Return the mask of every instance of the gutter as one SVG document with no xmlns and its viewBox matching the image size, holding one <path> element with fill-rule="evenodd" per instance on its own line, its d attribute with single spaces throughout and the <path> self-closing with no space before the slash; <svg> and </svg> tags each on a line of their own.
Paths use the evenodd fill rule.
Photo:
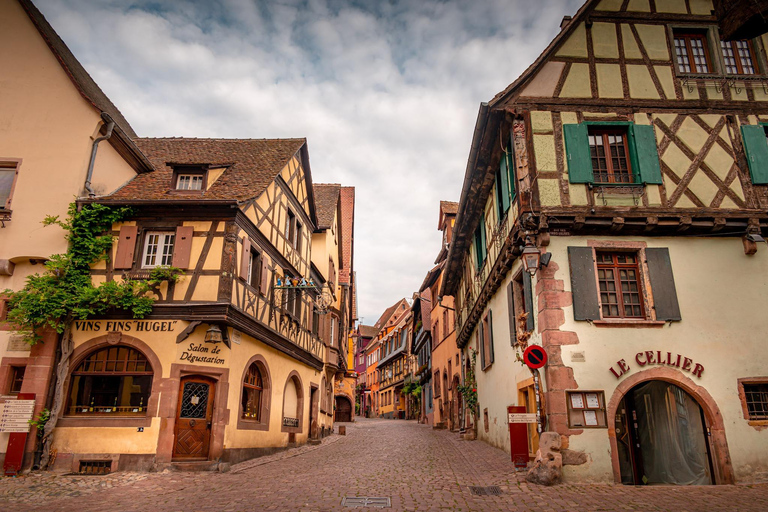
<svg viewBox="0 0 768 512">
<path fill-rule="evenodd" d="M 87 175 L 84 187 L 87 190 L 89 198 L 95 198 L 96 194 L 91 185 L 91 183 L 98 146 L 101 141 L 108 140 L 112 135 L 115 124 L 114 120 L 106 113 L 102 112 L 101 117 L 103 121 L 107 124 L 106 132 L 104 136 L 97 137 L 93 142 L 91 155 L 89 163 Z"/>
</svg>

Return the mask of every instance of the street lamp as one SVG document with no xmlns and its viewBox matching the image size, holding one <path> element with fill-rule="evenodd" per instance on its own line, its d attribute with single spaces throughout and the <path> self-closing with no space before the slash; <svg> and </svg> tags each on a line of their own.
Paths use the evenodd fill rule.
<svg viewBox="0 0 768 512">
<path fill-rule="evenodd" d="M 213 324 L 209 328 L 206 332 L 204 342 L 219 343 L 223 341 L 222 331 L 217 325 Z"/>
<path fill-rule="evenodd" d="M 547 266 L 551 259 L 551 253 L 546 253 L 542 255 L 540 249 L 534 245 L 530 238 L 526 237 L 525 245 L 521 255 L 522 262 L 525 273 L 526 271 L 532 278 L 536 273 L 541 266 Z"/>
</svg>

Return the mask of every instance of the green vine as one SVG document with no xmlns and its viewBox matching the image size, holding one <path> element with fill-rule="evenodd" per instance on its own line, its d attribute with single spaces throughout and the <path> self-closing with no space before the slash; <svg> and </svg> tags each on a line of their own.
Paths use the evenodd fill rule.
<svg viewBox="0 0 768 512">
<path fill-rule="evenodd" d="M 131 208 L 89 204 L 79 207 L 73 202 L 69 207 L 67 220 L 61 220 L 56 216 L 47 216 L 43 222 L 45 226 L 56 225 L 65 230 L 69 245 L 66 253 L 53 255 L 44 265 L 44 273 L 29 276 L 23 289 L 16 291 L 6 290 L 5 294 L 9 296 L 9 306 L 7 321 L 25 335 L 29 344 L 40 342 L 40 330 L 48 326 L 61 335 L 73 320 L 81 320 L 115 310 L 129 311 L 134 318 L 143 318 L 151 312 L 155 299 L 148 294 L 162 281 L 176 282 L 182 270 L 171 267 L 160 267 L 153 269 L 147 281 L 110 281 L 94 286 L 91 277 L 91 266 L 107 258 L 113 243 L 113 238 L 110 232 L 114 223 L 122 221 L 132 213 Z"/>
<path fill-rule="evenodd" d="M 45 408 L 39 413 L 37 417 L 28 421 L 29 425 L 35 427 L 37 430 L 37 437 L 42 438 L 44 432 L 44 428 L 46 424 L 50 418 L 51 412 L 49 409 Z"/>
<path fill-rule="evenodd" d="M 467 368 L 464 383 L 458 386 L 458 390 L 461 395 L 467 409 L 469 409 L 472 414 L 474 419 L 476 420 L 478 412 L 478 399 L 477 386 L 475 374 L 477 355 L 477 350 L 470 348 L 471 358 L 471 363 L 469 368 Z"/>
</svg>

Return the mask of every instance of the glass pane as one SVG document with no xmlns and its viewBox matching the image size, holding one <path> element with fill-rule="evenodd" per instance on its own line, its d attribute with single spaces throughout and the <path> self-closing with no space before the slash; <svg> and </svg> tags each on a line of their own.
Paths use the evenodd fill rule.
<svg viewBox="0 0 768 512">
<path fill-rule="evenodd" d="M 209 384 L 196 382 L 186 382 L 183 389 L 180 418 L 206 418 L 208 398 L 210 388 Z"/>
<path fill-rule="evenodd" d="M 11 188 L 15 177 L 15 169 L 11 170 L 7 169 L 0 169 L 0 209 L 5 208 L 6 203 L 10 195 Z"/>
</svg>

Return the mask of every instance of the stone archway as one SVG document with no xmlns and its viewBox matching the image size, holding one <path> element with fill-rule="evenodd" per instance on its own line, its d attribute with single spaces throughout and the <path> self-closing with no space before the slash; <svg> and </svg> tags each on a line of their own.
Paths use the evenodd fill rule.
<svg viewBox="0 0 768 512">
<path fill-rule="evenodd" d="M 615 417 L 620 403 L 624 396 L 637 385 L 652 380 L 659 380 L 671 383 L 681 388 L 692 396 L 703 410 L 707 428 L 710 433 L 709 439 L 715 484 L 733 484 L 735 480 L 726 438 L 723 418 L 716 403 L 706 389 L 698 385 L 680 372 L 669 368 L 658 367 L 636 373 L 628 377 L 619 384 L 607 404 L 607 415 L 609 419 Z M 608 432 L 611 451 L 611 459 L 615 483 L 621 483 L 621 473 L 616 435 L 614 424 L 609 420 Z"/>
</svg>

